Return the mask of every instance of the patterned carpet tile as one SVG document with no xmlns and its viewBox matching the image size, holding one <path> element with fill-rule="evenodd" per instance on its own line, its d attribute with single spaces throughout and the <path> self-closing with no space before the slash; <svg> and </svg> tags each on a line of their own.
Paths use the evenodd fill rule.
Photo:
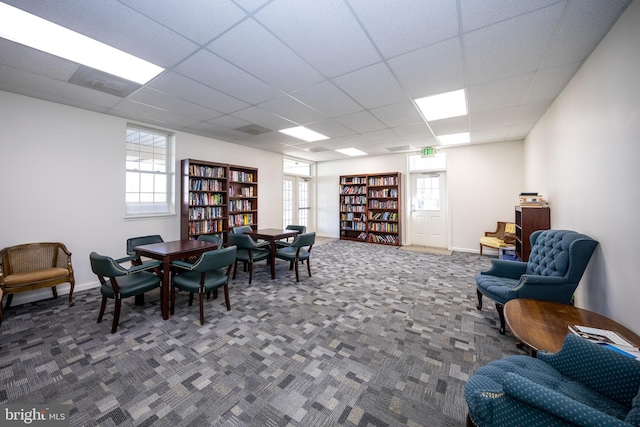
<svg viewBox="0 0 640 427">
<path fill-rule="evenodd" d="M 242 267 L 230 285 L 231 311 L 227 311 L 221 298 L 205 301 L 205 325 L 200 325 L 197 301 L 189 307 L 187 293 L 178 293 L 175 314 L 167 322 L 160 319 L 159 290 L 146 294 L 144 307 L 135 306 L 132 299 L 124 302 L 117 334 L 110 334 L 113 304 L 110 300 L 103 323 L 96 323 L 100 302 L 99 289 L 77 293 L 75 307 L 67 307 L 63 298 L 22 305 L 8 310 L 0 332 L 0 403 L 61 403 L 69 406 L 70 424 L 74 426 L 356 426 L 463 426 L 465 417 L 464 385 L 476 368 L 506 355 L 520 353 L 510 335 L 498 335 L 495 309 L 475 310 L 475 274 L 489 266 L 489 258 L 468 254 L 437 255 L 347 241 L 330 241 L 313 248 L 311 263 L 312 277 L 301 267 L 299 284 L 285 262 L 277 262 L 277 280 L 271 280 L 268 266 L 256 263 L 252 285 Z"/>
</svg>

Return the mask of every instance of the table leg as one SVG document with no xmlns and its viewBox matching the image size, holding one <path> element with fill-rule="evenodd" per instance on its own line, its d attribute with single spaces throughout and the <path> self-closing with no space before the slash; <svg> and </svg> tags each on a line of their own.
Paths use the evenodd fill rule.
<svg viewBox="0 0 640 427">
<path fill-rule="evenodd" d="M 163 272 L 161 292 L 161 305 L 162 319 L 167 320 L 169 316 L 169 310 L 168 306 L 169 296 L 169 290 L 170 268 L 170 262 L 163 262 Z"/>
<path fill-rule="evenodd" d="M 271 278 L 275 280 L 275 256 L 276 244 L 275 240 L 271 240 L 270 246 L 271 250 L 270 256 L 271 270 Z"/>
</svg>

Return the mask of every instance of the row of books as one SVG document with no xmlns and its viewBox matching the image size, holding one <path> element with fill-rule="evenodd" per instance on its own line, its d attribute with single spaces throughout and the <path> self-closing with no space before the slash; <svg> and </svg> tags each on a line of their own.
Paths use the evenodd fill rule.
<svg viewBox="0 0 640 427">
<path fill-rule="evenodd" d="M 399 242 L 398 236 L 390 235 L 385 235 L 373 234 L 365 232 L 358 234 L 357 239 L 376 243 L 391 244 L 397 245 Z"/>
<path fill-rule="evenodd" d="M 363 213 L 357 214 L 359 213 L 342 213 L 341 216 L 341 220 L 346 221 L 359 221 L 363 222 L 366 220 L 364 215 Z"/>
<path fill-rule="evenodd" d="M 189 205 L 192 206 L 218 205 L 224 205 L 224 198 L 221 194 L 217 193 L 213 194 L 209 193 L 189 193 Z"/>
<path fill-rule="evenodd" d="M 232 170 L 231 172 L 230 170 L 230 177 L 232 181 L 240 182 L 253 183 L 254 181 L 254 174 L 252 173 Z"/>
<path fill-rule="evenodd" d="M 225 178 L 226 168 L 220 167 L 214 167 L 195 165 L 189 165 L 189 173 L 191 176 L 208 177 L 221 178 Z"/>
<path fill-rule="evenodd" d="M 398 190 L 396 189 L 383 189 L 379 190 L 369 190 L 369 197 L 387 198 L 391 197 L 393 198 L 397 198 L 398 196 Z"/>
<path fill-rule="evenodd" d="M 356 230 L 358 231 L 362 230 L 362 231 L 366 230 L 366 223 L 357 221 L 341 221 L 340 224 L 340 228 L 343 230 Z"/>
<path fill-rule="evenodd" d="M 194 221 L 189 223 L 189 235 L 207 234 L 216 232 L 220 232 L 224 231 L 224 220 L 205 220 L 201 221 Z"/>
<path fill-rule="evenodd" d="M 372 220 L 386 220 L 395 221 L 399 218 L 397 212 L 370 212 L 369 215 L 369 219 Z"/>
<path fill-rule="evenodd" d="M 371 200 L 369 204 L 369 208 L 376 209 L 397 209 L 398 207 L 398 202 L 394 200 L 383 201 L 375 200 Z"/>
<path fill-rule="evenodd" d="M 345 186 L 341 188 L 341 190 L 340 194 L 365 194 L 366 192 L 366 187 L 364 186 Z"/>
<path fill-rule="evenodd" d="M 189 220 L 215 219 L 219 218 L 223 218 L 225 215 L 225 208 L 221 207 L 212 207 L 189 207 Z"/>
<path fill-rule="evenodd" d="M 253 210 L 253 202 L 250 200 L 231 200 L 229 203 L 229 207 L 230 211 L 244 211 Z"/>
<path fill-rule="evenodd" d="M 229 222 L 231 226 L 235 226 L 252 225 L 254 224 L 254 213 L 245 213 L 243 214 L 233 214 L 229 215 Z"/>
<path fill-rule="evenodd" d="M 230 195 L 236 197 L 234 196 L 249 197 L 255 197 L 254 187 L 253 186 L 245 187 L 240 187 L 232 185 L 231 187 L 230 185 Z"/>
<path fill-rule="evenodd" d="M 397 185 L 398 181 L 396 176 L 393 176 L 389 177 L 370 177 L 368 183 L 369 186 L 386 186 Z"/>
<path fill-rule="evenodd" d="M 398 224 L 396 223 L 385 223 L 369 222 L 369 231 L 383 232 L 398 233 Z"/>
<path fill-rule="evenodd" d="M 225 191 L 225 182 L 213 179 L 214 180 L 206 179 L 191 179 L 189 185 L 191 191 L 216 191 L 220 192 Z"/>
<path fill-rule="evenodd" d="M 365 212 L 366 208 L 365 205 L 360 204 L 356 205 L 348 204 L 341 204 L 340 207 L 340 211 L 343 212 Z"/>
<path fill-rule="evenodd" d="M 348 204 L 358 204 L 365 205 L 367 200 L 365 196 L 341 196 L 341 203 Z"/>
<path fill-rule="evenodd" d="M 364 177 L 343 177 L 340 182 L 340 184 L 347 185 L 351 185 L 366 184 L 366 178 Z"/>
</svg>

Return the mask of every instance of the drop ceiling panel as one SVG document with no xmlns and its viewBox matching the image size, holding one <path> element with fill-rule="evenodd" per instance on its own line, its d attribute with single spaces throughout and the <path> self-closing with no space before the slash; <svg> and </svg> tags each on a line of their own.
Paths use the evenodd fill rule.
<svg viewBox="0 0 640 427">
<path fill-rule="evenodd" d="M 524 139 L 527 135 L 533 128 L 536 122 L 530 122 L 528 123 L 524 123 L 516 125 L 510 127 L 507 137 L 507 140 Z"/>
<path fill-rule="evenodd" d="M 130 100 L 124 100 L 114 107 L 113 110 L 122 113 L 134 115 L 137 118 L 143 120 L 148 120 L 162 124 L 166 127 L 170 127 L 179 130 L 185 127 L 196 125 L 200 122 L 195 119 L 170 112 L 141 103 Z"/>
<path fill-rule="evenodd" d="M 230 0 L 202 1 L 197 2 L 197 7 L 180 7 L 179 3 L 171 7 L 159 7 L 157 0 L 121 0 L 125 4 L 196 43 L 203 46 L 246 17 L 246 13 Z"/>
<path fill-rule="evenodd" d="M 205 85 L 213 88 L 249 104 L 256 104 L 279 96 L 280 92 L 240 69 L 210 52 L 205 50 L 201 50 L 176 67 L 175 71 Z"/>
<path fill-rule="evenodd" d="M 243 127 L 251 124 L 250 122 L 228 115 L 224 115 L 210 120 L 209 122 L 217 126 L 224 128 L 231 129 L 235 129 Z"/>
<path fill-rule="evenodd" d="M 509 139 L 507 138 L 510 127 L 505 127 L 503 128 L 497 128 L 475 131 L 470 132 L 470 138 L 472 142 L 477 143 L 484 143 L 505 141 Z"/>
<path fill-rule="evenodd" d="M 468 78 L 470 84 L 477 84 L 502 79 L 535 71 L 562 15 L 563 4 L 556 4 L 523 16 L 519 16 L 482 29 L 465 34 L 464 39 Z"/>
<path fill-rule="evenodd" d="M 305 126 L 313 130 L 331 138 L 342 137 L 342 136 L 353 135 L 354 131 L 346 127 L 335 120 L 331 119 L 327 119 L 322 121 L 311 123 Z"/>
<path fill-rule="evenodd" d="M 457 36 L 449 40 L 399 56 L 388 61 L 389 66 L 400 81 L 404 89 L 412 99 L 460 89 L 465 86 L 464 68 L 460 40 Z"/>
<path fill-rule="evenodd" d="M 383 129 L 381 130 L 363 133 L 361 134 L 366 141 L 361 146 L 365 147 L 371 144 L 376 144 L 381 143 L 389 145 L 392 145 L 402 140 L 399 136 L 395 134 L 392 130 L 388 129 Z"/>
<path fill-rule="evenodd" d="M 67 81 L 78 68 L 78 64 L 38 50 L 22 46 L 22 45 L 0 38 L 0 64 L 35 74 L 62 81 Z"/>
<path fill-rule="evenodd" d="M 358 104 L 330 81 L 324 81 L 319 84 L 290 93 L 291 96 L 299 100 L 309 106 L 319 111 L 328 117 L 333 117 L 362 111 L 363 107 Z"/>
<path fill-rule="evenodd" d="M 267 112 L 256 107 L 249 107 L 249 108 L 232 113 L 231 116 L 235 117 L 253 124 L 255 124 L 274 130 L 279 130 L 291 127 L 298 124 L 282 118 L 269 112 Z"/>
<path fill-rule="evenodd" d="M 469 131 L 469 116 L 461 116 L 429 122 L 429 125 L 433 131 L 436 136 L 442 135 L 453 134 L 461 133 Z"/>
<path fill-rule="evenodd" d="M 554 100 L 557 95 L 568 83 L 580 67 L 581 63 L 576 62 L 552 68 L 539 70 L 532 81 L 530 89 L 525 100 L 528 103 L 534 103 L 544 101 L 549 101 Z"/>
<path fill-rule="evenodd" d="M 521 105 L 524 101 L 530 89 L 535 74 L 532 72 L 497 81 L 482 84 L 469 86 L 467 90 L 467 101 L 470 112 L 478 112 L 496 110 L 501 108 Z"/>
<path fill-rule="evenodd" d="M 342 0 L 327 0 L 310 2 L 295 0 L 277 0 L 256 13 L 255 17 L 310 64 L 326 77 L 333 77 L 380 61 L 380 57 L 352 14 Z"/>
<path fill-rule="evenodd" d="M 286 95 L 284 95 L 274 99 L 258 105 L 257 107 L 263 110 L 268 111 L 291 121 L 302 125 L 308 123 L 325 119 L 325 116 L 321 114 L 321 113 L 310 108 L 293 98 Z"/>
<path fill-rule="evenodd" d="M 384 57 L 390 58 L 458 35 L 458 24 L 456 2 L 436 2 L 420 0 L 387 1 L 378 3 L 375 7 L 371 7 L 371 0 L 349 0 L 351 5 L 367 31 Z"/>
<path fill-rule="evenodd" d="M 394 133 L 405 139 L 410 140 L 430 138 L 434 138 L 426 123 L 416 124 L 417 125 L 395 127 L 392 129 Z"/>
<path fill-rule="evenodd" d="M 408 126 L 416 124 L 425 124 L 417 109 L 411 101 L 406 101 L 399 103 L 377 108 L 370 110 L 372 114 L 388 127 L 392 128 L 395 127 Z"/>
<path fill-rule="evenodd" d="M 167 71 L 149 83 L 149 87 L 168 93 L 174 96 L 223 113 L 228 113 L 249 107 L 249 104 L 232 97 L 179 74 L 173 72 Z"/>
<path fill-rule="evenodd" d="M 568 1 L 548 0 L 506 1 L 500 2 L 499 3 L 474 0 L 460 0 L 461 10 L 461 19 L 464 31 L 466 32 L 474 30 L 516 17 L 556 3 L 566 4 Z"/>
<path fill-rule="evenodd" d="M 323 76 L 305 62 L 285 45 L 260 25 L 252 20 L 247 20 L 237 26 L 217 39 L 206 48 L 247 72 L 274 87 L 286 92 L 315 84 L 323 80 Z M 297 72 L 291 73 L 291 69 Z"/>
<path fill-rule="evenodd" d="M 172 96 L 163 92 L 149 88 L 142 88 L 131 96 L 128 99 L 161 108 L 168 112 L 184 115 L 198 120 L 207 121 L 223 115 L 221 113 Z"/>
<path fill-rule="evenodd" d="M 532 103 L 527 103 L 520 107 L 517 112 L 514 116 L 514 124 L 528 123 L 537 121 L 541 117 L 542 117 L 553 101 L 550 100 L 548 101 L 543 101 Z"/>
<path fill-rule="evenodd" d="M 407 99 L 406 95 L 385 63 L 380 62 L 376 64 L 333 79 L 333 82 L 358 103 L 368 109 L 396 103 Z M 373 86 L 377 90 L 371 90 Z"/>
<path fill-rule="evenodd" d="M 504 127 L 508 127 L 513 124 L 513 119 L 520 107 L 518 106 L 503 109 L 483 112 L 473 113 L 469 116 L 470 126 L 470 130 L 473 131 Z"/>
<path fill-rule="evenodd" d="M 384 124 L 367 111 L 364 111 L 356 113 L 342 116 L 336 118 L 337 121 L 357 133 L 368 132 L 383 129 L 385 128 Z"/>
</svg>

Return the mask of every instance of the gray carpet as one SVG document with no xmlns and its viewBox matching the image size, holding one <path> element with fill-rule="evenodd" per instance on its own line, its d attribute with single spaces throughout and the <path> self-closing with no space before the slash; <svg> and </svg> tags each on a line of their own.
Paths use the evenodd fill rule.
<svg viewBox="0 0 640 427">
<path fill-rule="evenodd" d="M 394 247 L 335 240 L 313 247 L 311 263 L 313 278 L 302 269 L 299 284 L 285 262 L 277 261 L 277 280 L 269 280 L 269 268 L 263 263 L 256 264 L 252 286 L 248 284 L 248 274 L 240 271 L 230 287 L 232 309 L 227 313 L 222 298 L 206 302 L 204 326 L 200 326 L 197 303 L 189 308 L 187 294 L 178 294 L 176 314 L 164 322 L 159 311 L 159 290 L 147 294 L 145 307 L 135 307 L 133 299 L 124 301 L 118 332 L 110 335 L 113 305 L 110 300 L 103 323 L 96 324 L 100 298 L 98 289 L 77 293 L 75 307 L 68 308 L 64 297 L 13 307 L 6 313 L 0 334 L 0 403 L 58 403 L 68 405 L 71 426 L 434 426 L 463 426 L 466 413 L 464 386 L 470 375 L 480 366 L 509 354 L 524 354 L 515 347 L 513 336 L 497 334 L 497 311 L 489 302 L 482 311 L 477 311 L 474 275 L 489 266 L 489 257 L 454 252 L 451 256 L 398 250 Z"/>
</svg>

